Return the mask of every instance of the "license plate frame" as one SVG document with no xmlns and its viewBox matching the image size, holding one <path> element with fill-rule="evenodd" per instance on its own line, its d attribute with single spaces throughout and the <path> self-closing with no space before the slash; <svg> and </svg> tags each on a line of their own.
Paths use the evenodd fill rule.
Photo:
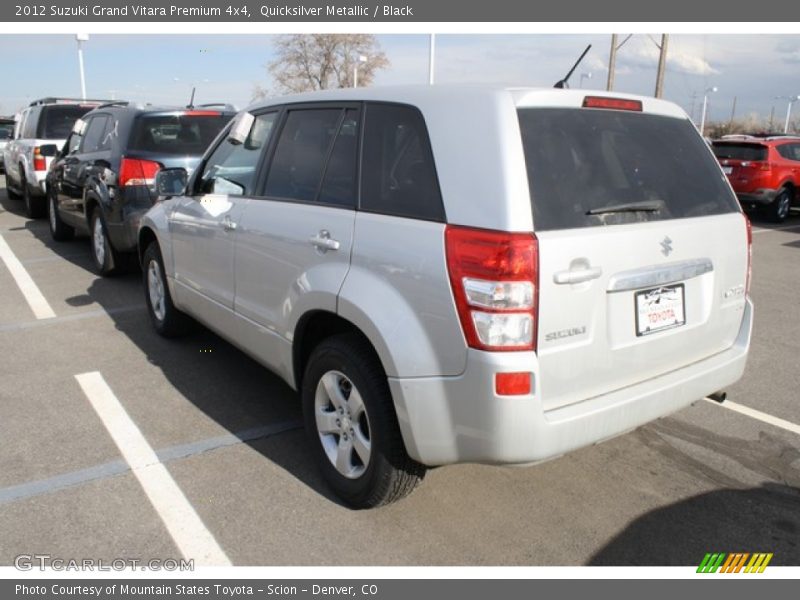
<svg viewBox="0 0 800 600">
<path fill-rule="evenodd" d="M 685 287 L 683 283 L 678 283 L 639 291 L 634 294 L 635 329 L 637 337 L 641 337 L 680 327 L 686 324 Z"/>
</svg>

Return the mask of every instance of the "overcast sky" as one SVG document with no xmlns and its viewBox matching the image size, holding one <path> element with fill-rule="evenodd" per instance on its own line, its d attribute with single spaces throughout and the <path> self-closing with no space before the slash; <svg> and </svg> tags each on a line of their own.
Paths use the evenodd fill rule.
<svg viewBox="0 0 800 600">
<path fill-rule="evenodd" d="M 159 103 L 187 103 L 193 83 L 198 87 L 196 102 L 227 101 L 242 107 L 249 103 L 255 84 L 272 87 L 265 65 L 273 56 L 271 35 L 93 35 L 84 47 L 88 94 L 92 97 L 126 99 Z M 757 113 L 767 118 L 774 106 L 776 122 L 784 119 L 788 102 L 774 97 L 800 94 L 800 35 L 670 35 L 664 95 L 698 119 L 704 91 L 715 85 L 720 91 L 709 96 L 709 120 L 729 119 L 735 97 L 737 117 Z M 562 77 L 588 43 L 593 47 L 571 80 L 572 87 L 605 89 L 611 35 L 452 35 L 438 34 L 436 40 L 436 83 L 483 82 L 530 86 L 550 86 Z M 80 91 L 75 36 L 61 35 L 5 35 L 0 35 L 0 53 L 16 58 L 3 65 L 0 93 L 0 113 L 12 113 L 35 98 L 51 95 L 78 96 Z M 377 76 L 375 85 L 428 83 L 428 35 L 377 35 L 392 65 Z M 653 94 L 660 36 L 634 35 L 618 52 L 616 90 L 649 95 Z"/>
</svg>

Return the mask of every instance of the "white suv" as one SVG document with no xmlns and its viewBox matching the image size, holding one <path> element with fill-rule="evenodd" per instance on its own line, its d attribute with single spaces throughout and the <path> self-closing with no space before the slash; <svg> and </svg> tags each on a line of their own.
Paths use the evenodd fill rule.
<svg viewBox="0 0 800 600">
<path fill-rule="evenodd" d="M 76 121 L 89 111 L 100 105 L 103 101 L 93 101 L 58 98 L 44 98 L 33 102 L 16 117 L 16 123 L 12 139 L 7 142 L 2 150 L 7 192 L 12 197 L 20 197 L 24 198 L 27 217 L 35 218 L 44 216 L 46 209 L 46 175 L 53 158 L 63 146 Z"/>
<path fill-rule="evenodd" d="M 156 330 L 167 336 L 182 332 L 190 314 L 274 371 L 301 393 L 307 430 L 326 479 L 341 497 L 354 506 L 371 507 L 392 501 L 410 492 L 429 466 L 463 462 L 531 464 L 623 433 L 724 389 L 742 376 L 749 345 L 752 317 L 749 295 L 750 228 L 718 163 L 685 113 L 674 104 L 651 98 L 583 91 L 432 86 L 336 90 L 275 99 L 242 112 L 214 143 L 190 179 L 182 170 L 161 170 L 156 183 L 162 199 L 144 217 L 139 236 L 147 301 Z"/>
</svg>

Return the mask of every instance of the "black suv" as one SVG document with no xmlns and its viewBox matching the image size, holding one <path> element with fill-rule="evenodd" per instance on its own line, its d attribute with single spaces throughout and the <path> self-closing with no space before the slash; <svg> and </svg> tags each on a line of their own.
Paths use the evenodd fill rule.
<svg viewBox="0 0 800 600">
<path fill-rule="evenodd" d="M 99 106 L 78 121 L 60 153 L 52 165 L 47 177 L 48 205 L 50 228 L 53 238 L 60 241 L 71 238 L 76 230 L 88 233 L 91 238 L 95 267 L 100 274 L 109 275 L 133 257 L 137 246 L 137 231 L 141 215 L 151 207 L 157 197 L 153 186 L 156 174 L 162 168 L 180 167 L 191 171 L 199 162 L 206 149 L 235 113 L 234 106 L 219 104 L 177 108 L 142 105 L 126 102 L 114 102 Z"/>
</svg>

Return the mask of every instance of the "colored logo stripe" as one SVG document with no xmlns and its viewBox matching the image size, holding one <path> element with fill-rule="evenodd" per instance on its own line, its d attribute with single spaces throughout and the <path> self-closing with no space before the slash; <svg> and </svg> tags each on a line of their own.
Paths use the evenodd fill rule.
<svg viewBox="0 0 800 600">
<path fill-rule="evenodd" d="M 738 573 L 742 571 L 745 573 L 763 573 L 773 556 L 773 553 L 756 553 L 752 554 L 748 553 L 706 553 L 696 572 L 701 573 L 715 573 L 719 570 L 720 573 Z"/>
</svg>

